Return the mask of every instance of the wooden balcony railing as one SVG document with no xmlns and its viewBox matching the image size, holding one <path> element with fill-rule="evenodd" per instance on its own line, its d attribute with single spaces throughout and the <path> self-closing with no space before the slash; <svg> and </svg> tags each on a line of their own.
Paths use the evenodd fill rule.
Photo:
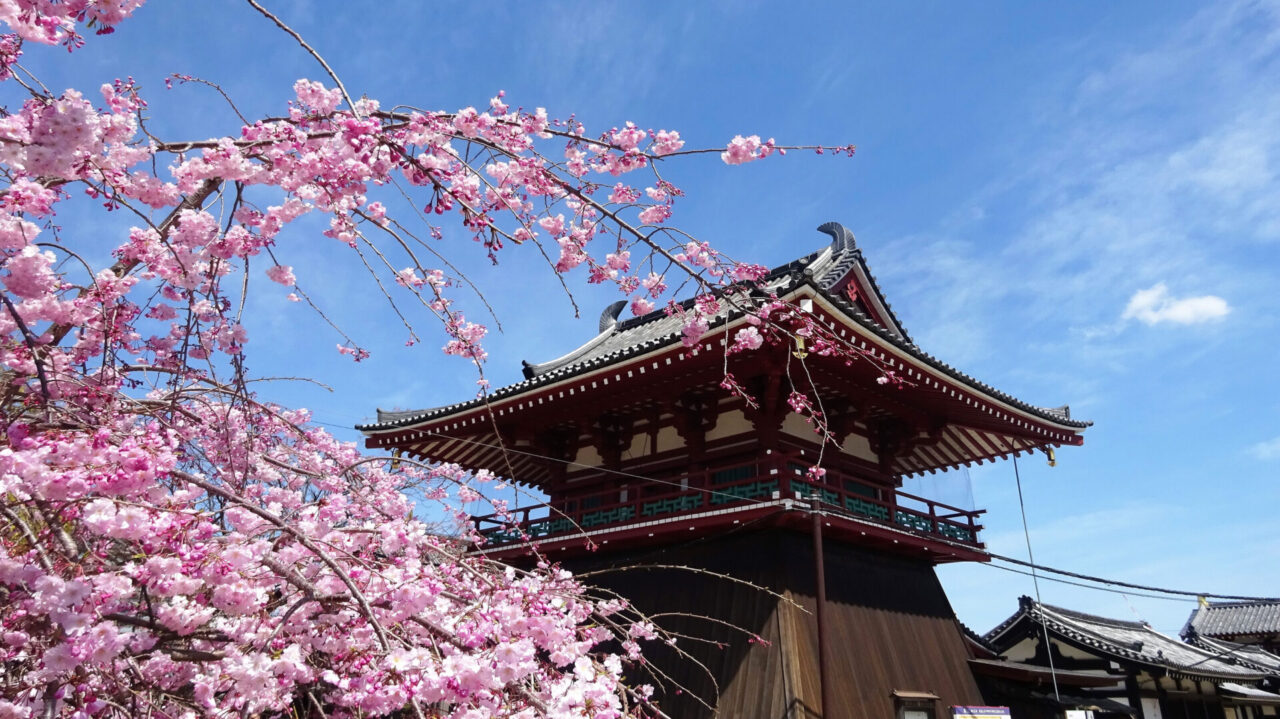
<svg viewBox="0 0 1280 719">
<path fill-rule="evenodd" d="M 710 469 L 671 480 L 654 480 L 652 484 L 613 488 L 538 505 L 513 509 L 506 513 L 472 517 L 472 522 L 488 548 L 568 536 L 594 530 L 729 508 L 747 508 L 752 504 L 781 499 L 819 500 L 827 512 L 980 548 L 978 533 L 983 527 L 976 521 L 986 510 L 966 510 L 868 482 L 839 472 L 828 471 L 820 482 L 806 477 L 801 465 L 772 459 L 751 463 L 740 463 Z"/>
</svg>

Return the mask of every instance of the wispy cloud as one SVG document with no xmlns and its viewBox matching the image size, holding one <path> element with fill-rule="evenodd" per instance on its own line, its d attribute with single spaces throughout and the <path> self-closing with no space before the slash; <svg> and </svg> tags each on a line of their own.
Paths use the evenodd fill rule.
<svg viewBox="0 0 1280 719">
<path fill-rule="evenodd" d="M 1227 315 L 1231 308 L 1223 298 L 1211 295 L 1177 298 L 1171 295 L 1166 285 L 1162 282 L 1147 289 L 1139 290 L 1133 294 L 1123 312 L 1122 319 L 1136 319 L 1148 325 L 1167 323 L 1187 325 L 1219 320 Z"/>
<path fill-rule="evenodd" d="M 1116 546 L 1123 543 L 1121 539 L 1139 532 L 1147 522 L 1170 521 L 1186 514 L 1184 509 L 1171 504 L 1146 504 L 1134 501 L 1124 505 L 1059 516 L 1039 521 L 1033 517 L 1030 532 L 1033 544 L 1046 552 L 1051 547 L 1073 556 L 1082 567 L 1086 560 L 1102 559 Z M 1021 526 L 1001 532 L 986 532 L 982 537 L 994 553 L 1010 556 L 1024 556 L 1026 551 L 1025 538 Z"/>
<path fill-rule="evenodd" d="M 1249 454 L 1258 459 L 1266 461 L 1275 460 L 1280 460 L 1280 436 L 1272 439 L 1256 443 L 1249 448 Z"/>
<path fill-rule="evenodd" d="M 1264 323 L 1275 315 L 1271 264 L 1259 259 L 1272 252 L 1280 233 L 1280 137 L 1273 131 L 1280 119 L 1279 20 L 1268 8 L 1248 1 L 1195 16 L 1148 49 L 1128 56 L 1104 56 L 1083 76 L 1067 73 L 1053 81 L 1021 122 L 1010 124 L 1010 171 L 981 187 L 960 206 L 985 208 L 982 223 L 949 221 L 901 240 L 881 261 L 906 306 L 929 307 L 929 314 L 907 320 L 921 344 L 976 372 L 997 355 L 1020 351 L 1019 366 L 1051 368 L 1069 356 L 1098 368 L 1126 371 L 1125 357 L 1151 348 L 1123 330 L 1137 321 L 1169 327 L 1219 320 L 1236 311 Z M 999 343 L 1001 333 L 992 318 L 1027 329 L 1022 343 L 1013 349 Z M 1070 339 L 1055 341 L 1034 328 L 1067 325 Z"/>
</svg>

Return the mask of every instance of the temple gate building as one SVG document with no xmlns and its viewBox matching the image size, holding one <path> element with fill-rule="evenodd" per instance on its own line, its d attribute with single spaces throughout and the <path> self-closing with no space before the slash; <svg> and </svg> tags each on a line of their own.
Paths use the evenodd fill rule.
<svg viewBox="0 0 1280 719">
<path fill-rule="evenodd" d="M 545 504 L 517 509 L 518 527 L 492 516 L 473 518 L 487 541 L 476 550 L 508 562 L 528 561 L 530 540 L 542 555 L 623 596 L 675 633 L 710 638 L 714 643 L 680 639 L 676 645 L 695 661 L 659 645 L 645 656 L 683 690 L 658 682 L 659 704 L 672 717 L 711 716 L 780 719 L 785 717 L 943 719 L 949 706 L 983 704 L 969 665 L 965 640 L 933 569 L 938 563 L 985 560 L 980 510 L 959 508 L 902 491 L 903 478 L 1079 443 L 1089 423 L 1073 419 L 1066 407 L 1049 409 L 1022 402 L 938 360 L 916 346 L 883 297 L 848 229 L 831 222 L 819 228 L 833 239 L 821 250 L 773 270 L 763 283 L 783 300 L 806 307 L 831 334 L 874 360 L 849 362 L 789 344 L 725 356 L 726 345 L 748 318 L 727 310 L 694 347 L 682 344 L 682 319 L 659 312 L 621 320 L 622 302 L 602 314 L 598 335 L 562 357 L 524 367 L 525 381 L 492 391 L 487 399 L 416 411 L 379 412 L 377 422 L 361 426 L 370 448 L 493 471 L 548 497 Z M 819 398 L 832 438 L 826 446 L 787 401 L 793 388 Z M 727 369 L 755 400 L 748 402 L 720 388 Z M 812 477 L 807 469 L 820 464 L 826 475 Z M 886 371 L 904 381 L 882 384 Z"/>
</svg>

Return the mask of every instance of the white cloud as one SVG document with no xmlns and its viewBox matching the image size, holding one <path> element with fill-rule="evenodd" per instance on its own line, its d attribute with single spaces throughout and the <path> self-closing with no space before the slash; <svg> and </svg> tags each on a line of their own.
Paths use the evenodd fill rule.
<svg viewBox="0 0 1280 719">
<path fill-rule="evenodd" d="M 1280 459 L 1280 436 L 1269 440 L 1260 442 L 1249 447 L 1249 453 L 1256 458 L 1262 460 L 1275 460 Z"/>
<path fill-rule="evenodd" d="M 1166 322 L 1178 324 L 1194 324 L 1220 319 L 1230 312 L 1229 304 L 1220 297 L 1209 295 L 1195 297 L 1175 298 L 1169 294 L 1167 286 L 1162 282 L 1147 289 L 1137 291 L 1130 299 L 1122 315 L 1122 319 L 1136 319 L 1150 325 Z"/>
</svg>

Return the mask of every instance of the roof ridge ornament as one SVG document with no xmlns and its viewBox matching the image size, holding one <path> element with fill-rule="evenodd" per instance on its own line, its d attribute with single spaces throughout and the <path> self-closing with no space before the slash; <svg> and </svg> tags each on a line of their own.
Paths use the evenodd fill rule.
<svg viewBox="0 0 1280 719">
<path fill-rule="evenodd" d="M 532 363 L 527 360 L 522 360 L 522 374 L 526 380 L 531 380 L 538 376 L 549 372 L 589 352 L 603 343 L 617 331 L 620 324 L 619 316 L 628 303 L 625 299 L 609 304 L 601 313 L 598 323 L 598 334 L 582 346 L 558 358 L 542 363 Z"/>
<path fill-rule="evenodd" d="M 851 231 L 838 222 L 830 221 L 819 226 L 817 230 L 831 236 L 832 240 L 831 248 L 834 254 L 841 253 L 847 251 L 857 251 L 855 235 Z"/>
<path fill-rule="evenodd" d="M 621 313 L 627 304 L 627 300 L 619 300 L 607 306 L 602 312 L 599 318 L 598 329 L 598 333 L 603 333 L 614 329 L 619 322 L 619 318 Z"/>
</svg>

